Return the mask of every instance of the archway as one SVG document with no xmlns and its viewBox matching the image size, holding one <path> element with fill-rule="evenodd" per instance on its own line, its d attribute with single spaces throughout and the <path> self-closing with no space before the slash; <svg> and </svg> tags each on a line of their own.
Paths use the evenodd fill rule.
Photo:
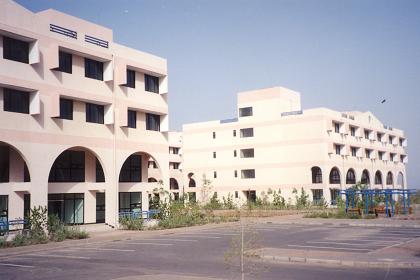
<svg viewBox="0 0 420 280">
<path fill-rule="evenodd" d="M 402 172 L 399 172 L 398 175 L 397 179 L 397 183 L 398 187 L 403 188 L 405 187 L 404 178 L 404 176 Z"/>
<path fill-rule="evenodd" d="M 50 169 L 48 181 L 48 215 L 57 215 L 60 220 L 67 224 L 79 224 L 101 222 L 105 222 L 105 188 L 103 184 L 107 181 L 101 160 L 94 151 L 88 148 L 79 146 L 66 149 L 59 154 L 52 165 Z M 98 186 L 93 184 L 98 182 Z"/>
<path fill-rule="evenodd" d="M 350 168 L 347 172 L 346 177 L 346 184 L 356 184 L 356 177 L 354 169 Z"/>
<path fill-rule="evenodd" d="M 170 178 L 170 189 L 173 190 L 178 190 L 179 188 L 179 186 L 177 180 L 174 178 Z"/>
<path fill-rule="evenodd" d="M 329 183 L 332 184 L 341 184 L 341 178 L 340 173 L 337 167 L 333 167 L 330 172 L 329 179 Z"/>
<path fill-rule="evenodd" d="M 155 177 L 151 177 L 147 179 L 149 180 L 148 181 L 149 183 L 154 182 L 158 182 L 157 179 L 153 178 Z"/>
<path fill-rule="evenodd" d="M 361 178 L 361 184 L 366 185 L 370 185 L 370 176 L 368 170 L 364 169 L 366 170 L 363 170 Z"/>
<path fill-rule="evenodd" d="M 382 185 L 382 174 L 378 169 L 375 174 L 375 185 Z"/>
<path fill-rule="evenodd" d="M 193 174 L 192 172 L 188 174 L 189 184 L 188 183 L 189 188 L 193 188 L 196 187 L 196 183 L 194 177 L 193 179 L 194 173 Z"/>
<path fill-rule="evenodd" d="M 316 166 L 315 166 L 311 168 L 312 178 L 312 184 L 318 184 L 322 183 L 322 172 L 320 167 Z"/>
<path fill-rule="evenodd" d="M 388 186 L 392 186 L 393 184 L 393 176 L 392 172 L 389 171 L 387 174 L 386 181 L 386 185 Z"/>
</svg>

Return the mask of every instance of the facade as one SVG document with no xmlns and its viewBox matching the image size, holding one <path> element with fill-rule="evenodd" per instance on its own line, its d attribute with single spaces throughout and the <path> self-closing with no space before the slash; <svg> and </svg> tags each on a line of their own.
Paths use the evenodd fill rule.
<svg viewBox="0 0 420 280">
<path fill-rule="evenodd" d="M 158 186 L 156 182 L 148 182 L 148 163 L 151 158 L 156 164 L 164 186 L 169 186 L 167 78 L 167 63 L 164 59 L 114 43 L 112 30 L 51 9 L 34 13 L 9 0 L 2 0 L 0 11 L 0 215 L 3 220 L 23 218 L 31 207 L 48 205 L 49 214 L 56 214 L 67 223 L 88 223 L 105 222 L 112 226 L 117 225 L 119 211 L 148 210 L 148 193 Z"/>
<path fill-rule="evenodd" d="M 304 189 L 315 203 L 323 198 L 327 203 L 334 204 L 338 191 L 360 182 L 374 188 L 402 188 L 406 186 L 406 176 L 405 165 L 408 159 L 405 150 L 407 142 L 403 131 L 383 125 L 371 112 L 340 112 L 324 108 L 311 109 L 302 111 L 299 93 L 280 87 L 239 93 L 237 108 L 238 117 L 233 119 L 187 124 L 183 126 L 183 174 L 186 192 L 195 192 L 198 200 L 205 201 L 216 191 L 219 199 L 230 195 L 238 203 L 242 203 L 248 199 L 254 200 L 267 194 L 270 190 L 280 192 L 287 201 L 290 197 L 292 204 L 294 199 L 293 189 Z M 211 188 L 203 189 L 203 176 L 211 181 Z"/>
</svg>

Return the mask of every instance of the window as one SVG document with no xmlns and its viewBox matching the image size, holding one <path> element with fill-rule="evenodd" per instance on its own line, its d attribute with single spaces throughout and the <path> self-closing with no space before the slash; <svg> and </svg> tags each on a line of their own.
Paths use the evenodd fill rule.
<svg viewBox="0 0 420 280">
<path fill-rule="evenodd" d="M 378 170 L 375 174 L 375 184 L 378 185 L 382 185 L 382 175 L 380 171 Z"/>
<path fill-rule="evenodd" d="M 138 211 L 142 209 L 142 203 L 141 205 L 142 199 L 142 193 L 140 192 L 120 192 L 119 195 L 119 212 L 129 212 Z"/>
<path fill-rule="evenodd" d="M 365 150 L 365 157 L 367 158 L 371 158 L 371 154 L 372 150 L 366 149 Z"/>
<path fill-rule="evenodd" d="M 333 122 L 334 130 L 335 133 L 340 133 L 340 123 L 336 122 Z"/>
<path fill-rule="evenodd" d="M 213 173 L 213 177 L 216 178 L 217 178 L 217 171 L 214 171 Z"/>
<path fill-rule="evenodd" d="M 17 90 L 10 89 L 4 88 L 3 95 L 4 107 L 4 111 L 20 113 L 29 114 L 29 94 L 30 93 Z"/>
<path fill-rule="evenodd" d="M 160 131 L 160 117 L 159 115 L 151 114 L 147 113 L 146 116 L 146 130 L 159 131 Z"/>
<path fill-rule="evenodd" d="M 401 147 L 404 146 L 404 139 L 403 138 L 399 138 L 399 144 Z"/>
<path fill-rule="evenodd" d="M 159 78 L 157 77 L 146 74 L 144 75 L 145 81 L 145 91 L 157 93 L 159 93 Z"/>
<path fill-rule="evenodd" d="M 246 107 L 242 108 L 239 108 L 239 116 L 242 117 L 252 116 L 253 114 L 253 112 L 252 107 Z"/>
<path fill-rule="evenodd" d="M 236 130 L 233 130 L 233 137 L 236 137 Z"/>
<path fill-rule="evenodd" d="M 361 184 L 368 185 L 370 184 L 370 179 L 369 172 L 365 169 L 364 171 L 363 169 L 361 180 Z"/>
<path fill-rule="evenodd" d="M 9 182 L 10 164 L 10 148 L 6 146 L 0 146 L 0 183 L 5 183 Z"/>
<path fill-rule="evenodd" d="M 194 179 L 192 178 L 190 178 L 189 181 L 189 188 L 193 188 L 196 187 L 196 183 Z"/>
<path fill-rule="evenodd" d="M 173 154 L 179 154 L 179 148 L 177 147 L 170 147 L 170 152 Z"/>
<path fill-rule="evenodd" d="M 86 122 L 95 123 L 104 124 L 104 106 L 90 103 L 86 103 Z"/>
<path fill-rule="evenodd" d="M 156 162 L 154 161 L 149 161 L 148 164 L 148 168 L 158 169 L 156 168 L 158 168 Z"/>
<path fill-rule="evenodd" d="M 96 159 L 96 182 L 105 182 L 105 178 L 104 173 L 102 166 L 97 158 Z"/>
<path fill-rule="evenodd" d="M 141 160 L 141 156 L 139 155 L 130 155 L 126 160 L 122 166 L 119 178 L 119 182 L 141 182 L 142 176 Z"/>
<path fill-rule="evenodd" d="M 391 172 L 389 172 L 387 173 L 386 184 L 389 185 L 393 185 L 393 176 Z"/>
<path fill-rule="evenodd" d="M 49 182 L 85 182 L 85 151 L 77 151 L 67 150 L 62 153 L 55 161 L 50 171 L 49 178 Z"/>
<path fill-rule="evenodd" d="M 67 224 L 84 224 L 84 193 L 67 193 L 65 194 L 48 194 L 48 215 L 57 215 L 61 221 Z"/>
<path fill-rule="evenodd" d="M 312 178 L 312 182 L 313 184 L 317 184 L 322 183 L 322 172 L 320 167 L 319 167 L 316 166 L 311 168 Z"/>
<path fill-rule="evenodd" d="M 354 157 L 358 156 L 357 155 L 357 149 L 359 149 L 355 147 L 351 147 L 351 155 Z"/>
<path fill-rule="evenodd" d="M 191 202 L 196 202 L 196 193 L 194 192 L 188 192 L 188 200 Z"/>
<path fill-rule="evenodd" d="M 403 163 L 405 162 L 405 157 L 407 156 L 403 155 L 400 155 L 400 162 Z"/>
<path fill-rule="evenodd" d="M 55 70 L 72 74 L 72 54 L 59 51 L 59 67 L 55 69 Z"/>
<path fill-rule="evenodd" d="M 323 198 L 323 189 L 312 189 L 313 198 L 312 201 L 314 205 L 317 205 L 321 203 Z"/>
<path fill-rule="evenodd" d="M 379 160 L 383 160 L 384 158 L 384 152 L 380 151 L 378 153 Z"/>
<path fill-rule="evenodd" d="M 394 136 L 389 135 L 389 143 L 392 144 L 393 144 L 394 138 Z"/>
<path fill-rule="evenodd" d="M 349 169 L 346 176 L 346 184 L 356 184 L 356 180 L 355 171 L 353 169 Z"/>
<path fill-rule="evenodd" d="M 128 123 L 128 127 L 131 128 L 136 128 L 137 116 L 137 112 L 132 110 L 128 110 L 127 113 L 128 111 L 128 120 L 127 118 Z"/>
<path fill-rule="evenodd" d="M 135 88 L 135 80 L 136 72 L 133 70 L 131 70 L 127 69 L 126 73 L 127 79 L 126 86 L 131 88 Z"/>
<path fill-rule="evenodd" d="M 341 155 L 341 150 L 342 146 L 337 144 L 334 144 L 335 152 L 335 154 L 340 155 Z"/>
<path fill-rule="evenodd" d="M 170 165 L 172 165 L 172 169 L 179 169 L 179 166 L 180 164 L 176 162 L 171 162 Z"/>
<path fill-rule="evenodd" d="M 240 152 L 240 157 L 243 158 L 253 158 L 254 156 L 254 149 L 252 148 L 250 149 L 241 149 Z"/>
<path fill-rule="evenodd" d="M 383 133 L 379 133 L 378 131 L 377 135 L 377 139 L 380 143 L 382 141 Z"/>
<path fill-rule="evenodd" d="M 365 128 L 364 133 L 364 135 L 365 139 L 369 139 L 370 134 L 370 130 L 366 130 Z"/>
<path fill-rule="evenodd" d="M 60 117 L 58 118 L 62 119 L 73 120 L 73 101 L 68 99 L 60 98 Z"/>
<path fill-rule="evenodd" d="M 31 180 L 30 175 L 26 162 L 24 164 L 24 182 L 30 182 Z"/>
<path fill-rule="evenodd" d="M 337 199 L 339 198 L 340 194 L 340 190 L 338 189 L 330 189 L 331 201 L 331 205 L 337 205 Z"/>
<path fill-rule="evenodd" d="M 93 60 L 88 58 L 85 58 L 85 77 L 99 80 L 103 80 L 103 63 L 98 61 Z"/>
<path fill-rule="evenodd" d="M 245 170 L 241 170 L 241 178 L 245 179 L 254 178 L 255 178 L 255 169 L 243 169 Z"/>
<path fill-rule="evenodd" d="M 3 58 L 6 59 L 29 64 L 29 44 L 30 43 L 19 40 L 3 36 Z"/>
<path fill-rule="evenodd" d="M 332 167 L 329 178 L 329 183 L 332 184 L 340 184 L 341 182 L 340 174 L 338 169 L 335 166 L 333 169 Z"/>
<path fill-rule="evenodd" d="M 244 129 L 240 129 L 240 137 L 242 138 L 253 137 L 254 135 L 253 128 L 246 128 Z"/>
<path fill-rule="evenodd" d="M 238 173 L 237 170 L 234 170 L 234 177 L 237 178 L 238 177 Z"/>
<path fill-rule="evenodd" d="M 396 154 L 394 153 L 390 153 L 390 161 L 394 161 L 395 157 Z"/>
<path fill-rule="evenodd" d="M 234 150 L 234 157 L 237 157 L 237 150 Z"/>
<path fill-rule="evenodd" d="M 173 178 L 170 178 L 170 188 L 171 190 L 175 190 L 179 189 L 179 186 L 177 180 Z"/>
<path fill-rule="evenodd" d="M 356 127 L 352 126 L 350 126 L 350 130 L 351 136 L 356 136 Z"/>
<path fill-rule="evenodd" d="M 216 139 L 216 132 L 214 132 L 212 133 L 213 139 Z"/>
<path fill-rule="evenodd" d="M 2 222 L 6 222 L 8 219 L 8 196 L 6 195 L 0 195 L 0 221 Z"/>
<path fill-rule="evenodd" d="M 239 198 L 239 194 L 238 191 L 235 191 L 235 198 Z"/>
<path fill-rule="evenodd" d="M 216 152 L 213 152 L 213 158 L 216 158 Z"/>
</svg>

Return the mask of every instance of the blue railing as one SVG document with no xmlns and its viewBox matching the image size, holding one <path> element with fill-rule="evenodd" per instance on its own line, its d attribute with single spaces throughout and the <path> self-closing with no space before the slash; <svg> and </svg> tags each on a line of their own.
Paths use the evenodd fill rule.
<svg viewBox="0 0 420 280">
<path fill-rule="evenodd" d="M 150 219 L 154 216 L 160 213 L 160 210 L 139 211 L 135 211 L 125 211 L 119 212 L 119 218 L 130 218 L 135 219 L 141 217 L 145 219 Z"/>
<path fill-rule="evenodd" d="M 77 39 L 77 32 L 60 26 L 52 24 L 50 24 L 50 31 L 53 32 L 63 35 L 64 35 L 71 38 Z"/>
<path fill-rule="evenodd" d="M 104 48 L 108 48 L 109 46 L 109 42 L 98 38 L 92 37 L 94 36 L 85 35 L 85 42 L 87 42 Z"/>
<path fill-rule="evenodd" d="M 0 235 L 2 234 L 10 231 L 10 226 L 21 225 L 25 225 L 28 223 L 27 220 L 21 219 L 16 219 L 18 220 L 4 221 L 0 221 Z"/>
</svg>

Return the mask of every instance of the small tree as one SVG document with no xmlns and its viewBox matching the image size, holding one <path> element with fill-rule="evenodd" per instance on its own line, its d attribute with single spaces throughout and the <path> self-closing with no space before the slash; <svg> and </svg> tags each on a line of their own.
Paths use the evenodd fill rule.
<svg viewBox="0 0 420 280">
<path fill-rule="evenodd" d="M 309 194 L 307 194 L 303 188 L 302 186 L 300 196 L 298 196 L 298 192 L 296 188 L 293 189 L 293 194 L 295 194 L 296 206 L 297 209 L 302 209 L 307 207 L 310 205 L 309 198 Z"/>
<path fill-rule="evenodd" d="M 223 198 L 223 208 L 231 210 L 236 209 L 236 207 L 233 200 L 233 195 L 230 193 L 229 192 L 227 198 L 223 197 L 222 200 Z"/>
<path fill-rule="evenodd" d="M 211 180 L 207 179 L 206 175 L 204 174 L 202 174 L 202 180 L 201 197 L 202 201 L 205 205 L 209 200 L 210 192 L 211 192 L 213 187 L 212 187 L 211 183 L 212 184 Z"/>
<path fill-rule="evenodd" d="M 278 193 L 275 191 L 272 192 L 273 198 L 273 205 L 274 207 L 282 209 L 286 207 L 286 203 L 284 197 L 281 196 L 281 190 L 279 190 Z"/>
<path fill-rule="evenodd" d="M 36 207 L 36 206 L 30 210 L 30 213 L 28 218 L 29 228 L 29 235 L 33 242 L 38 243 L 44 243 L 48 241 L 47 231 L 48 227 L 47 207 L 40 206 Z"/>
</svg>

